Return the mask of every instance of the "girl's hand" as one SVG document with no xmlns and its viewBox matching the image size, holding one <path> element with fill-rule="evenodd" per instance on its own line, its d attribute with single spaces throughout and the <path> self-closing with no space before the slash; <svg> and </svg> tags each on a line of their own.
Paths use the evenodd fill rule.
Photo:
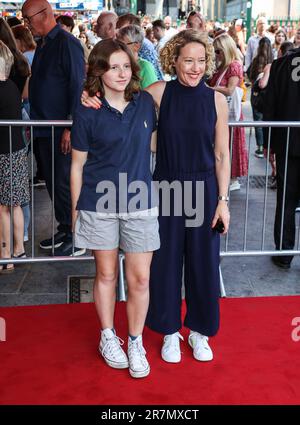
<svg viewBox="0 0 300 425">
<path fill-rule="evenodd" d="M 100 96 L 100 93 L 98 91 L 96 96 L 90 97 L 88 94 L 88 92 L 84 90 L 82 93 L 81 98 L 81 104 L 86 107 L 90 108 L 99 109 L 101 108 L 102 104 L 100 100 L 97 96 L 98 96 Z"/>
<path fill-rule="evenodd" d="M 221 233 L 224 235 L 228 232 L 230 219 L 230 215 L 227 203 L 226 201 L 219 201 L 216 210 L 212 223 L 212 228 L 215 226 L 218 220 L 222 221 L 224 225 L 224 231 Z"/>
</svg>

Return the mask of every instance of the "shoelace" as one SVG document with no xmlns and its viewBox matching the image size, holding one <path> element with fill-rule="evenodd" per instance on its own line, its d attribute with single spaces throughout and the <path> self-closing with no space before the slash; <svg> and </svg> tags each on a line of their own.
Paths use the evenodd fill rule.
<svg viewBox="0 0 300 425">
<path fill-rule="evenodd" d="M 173 349 L 177 349 L 178 347 L 178 338 L 182 340 L 183 341 L 184 339 L 182 335 L 178 332 L 174 333 L 176 334 L 168 335 L 167 334 L 164 338 L 164 342 L 166 343 L 165 350 L 167 351 L 172 348 Z"/>
<path fill-rule="evenodd" d="M 138 340 L 133 340 L 135 341 L 131 341 L 130 348 L 128 351 L 128 355 L 131 361 L 133 362 L 135 357 L 135 360 L 140 360 L 143 366 L 145 367 L 147 364 L 146 357 L 145 359 L 146 351 L 143 346 Z"/>
<path fill-rule="evenodd" d="M 107 349 L 109 350 L 109 354 L 111 354 L 113 358 L 114 358 L 121 354 L 123 355 L 123 353 L 121 349 L 121 347 L 124 343 L 124 342 L 121 338 L 116 335 L 115 336 L 109 339 L 107 339 L 101 351 L 102 355 L 104 355 Z"/>
</svg>

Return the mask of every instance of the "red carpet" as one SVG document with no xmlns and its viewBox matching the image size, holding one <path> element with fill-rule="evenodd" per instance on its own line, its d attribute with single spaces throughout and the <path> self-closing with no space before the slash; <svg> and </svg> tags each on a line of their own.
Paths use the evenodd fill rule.
<svg viewBox="0 0 300 425">
<path fill-rule="evenodd" d="M 98 324 L 93 304 L 84 304 L 2 308 L 0 314 L 6 321 L 7 331 L 6 342 L 0 342 L 0 404 L 211 404 L 300 404 L 300 343 L 292 340 L 292 318 L 300 316 L 300 297 L 273 297 L 269 298 L 255 298 L 223 299 L 221 303 L 221 327 L 218 335 L 210 340 L 215 356 L 214 362 L 200 363 L 193 359 L 191 351 L 187 344 L 187 330 L 182 331 L 186 340 L 182 343 L 183 359 L 180 365 L 167 364 L 160 359 L 161 336 L 146 329 L 144 340 L 152 370 L 148 378 L 136 380 L 130 377 L 127 370 L 114 370 L 108 367 L 97 354 Z M 120 303 L 117 309 L 116 327 L 121 338 L 126 339 L 126 327 L 124 303 Z"/>
</svg>

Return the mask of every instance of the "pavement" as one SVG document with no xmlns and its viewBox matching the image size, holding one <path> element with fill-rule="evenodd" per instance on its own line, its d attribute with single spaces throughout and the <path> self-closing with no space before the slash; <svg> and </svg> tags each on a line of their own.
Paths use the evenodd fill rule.
<svg viewBox="0 0 300 425">
<path fill-rule="evenodd" d="M 73 276 L 88 276 L 92 280 L 96 269 L 92 261 L 78 261 L 73 262 L 18 264 L 11 273 L 0 273 L 0 306 L 59 304 L 68 302 L 68 277 Z M 223 257 L 220 263 L 227 297 L 245 297 L 295 295 L 300 294 L 300 257 L 295 256 L 290 270 L 283 270 L 278 268 L 273 264 L 268 256 L 244 257 Z M 252 177 L 248 197 L 247 233 L 244 231 L 246 215 L 246 181 L 241 179 L 242 186 L 240 190 L 231 192 L 230 208 L 231 214 L 231 225 L 228 240 L 222 239 L 222 251 L 234 252 L 246 249 L 251 250 L 261 249 L 263 239 L 262 226 L 264 214 L 265 192 L 263 186 L 263 178 L 266 168 L 266 159 L 258 159 L 254 156 L 255 146 L 255 138 L 252 129 L 252 135 L 248 129 L 246 132 L 250 155 L 250 173 Z M 51 204 L 46 189 L 36 188 L 34 197 L 35 223 L 35 256 L 51 255 L 38 247 L 38 242 L 51 235 Z M 274 249 L 273 238 L 273 228 L 276 199 L 276 191 L 268 189 L 266 205 L 266 228 L 264 236 L 264 249 Z M 243 105 L 244 119 L 251 122 L 252 117 L 250 104 L 248 99 Z M 296 217 L 297 229 L 296 239 L 299 240 L 299 227 L 300 217 Z M 31 253 L 31 241 L 25 244 L 27 255 Z"/>
</svg>

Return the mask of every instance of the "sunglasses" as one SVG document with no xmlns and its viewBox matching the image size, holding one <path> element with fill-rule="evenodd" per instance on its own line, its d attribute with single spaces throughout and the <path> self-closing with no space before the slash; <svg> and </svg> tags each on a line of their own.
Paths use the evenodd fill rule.
<svg viewBox="0 0 300 425">
<path fill-rule="evenodd" d="M 223 51 L 222 50 L 218 49 L 215 49 L 215 54 L 219 54 Z"/>
</svg>

